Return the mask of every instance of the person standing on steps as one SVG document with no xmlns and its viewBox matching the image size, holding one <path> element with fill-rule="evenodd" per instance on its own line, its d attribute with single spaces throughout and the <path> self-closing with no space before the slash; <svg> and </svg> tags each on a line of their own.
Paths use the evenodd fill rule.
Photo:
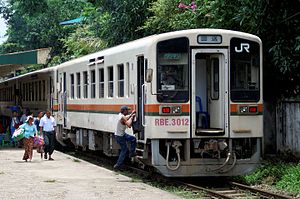
<svg viewBox="0 0 300 199">
<path fill-rule="evenodd" d="M 49 160 L 54 160 L 51 156 L 53 153 L 55 146 L 55 132 L 56 122 L 54 118 L 54 117 L 51 116 L 51 111 L 49 108 L 46 112 L 46 113 L 41 119 L 39 124 L 40 130 L 40 134 L 44 136 L 44 143 L 45 141 L 44 148 L 44 159 L 47 159 L 49 154 Z"/>
<path fill-rule="evenodd" d="M 119 155 L 119 157 L 116 164 L 114 165 L 114 169 L 117 170 L 121 170 L 124 160 L 126 156 L 126 153 L 128 149 L 127 146 L 127 142 L 130 142 L 131 147 L 130 152 L 130 157 L 135 157 L 136 155 L 136 139 L 134 136 L 130 135 L 125 132 L 126 128 L 131 128 L 133 120 L 135 116 L 135 110 L 130 114 L 128 115 L 130 108 L 126 106 L 122 106 L 119 113 L 117 121 L 117 125 L 115 133 L 115 137 L 117 142 L 120 146 L 121 147 L 121 151 Z"/>
</svg>

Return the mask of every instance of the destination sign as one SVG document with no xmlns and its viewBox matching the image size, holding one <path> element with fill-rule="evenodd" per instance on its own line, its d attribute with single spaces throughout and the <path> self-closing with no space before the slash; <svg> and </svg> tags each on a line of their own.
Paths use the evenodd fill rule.
<svg viewBox="0 0 300 199">
<path fill-rule="evenodd" d="M 179 53 L 167 53 L 163 54 L 163 59 L 172 60 L 177 60 L 181 59 L 181 54 Z"/>
<path fill-rule="evenodd" d="M 222 43 L 222 39 L 221 35 L 198 35 L 197 42 L 200 44 L 218 44 Z"/>
</svg>

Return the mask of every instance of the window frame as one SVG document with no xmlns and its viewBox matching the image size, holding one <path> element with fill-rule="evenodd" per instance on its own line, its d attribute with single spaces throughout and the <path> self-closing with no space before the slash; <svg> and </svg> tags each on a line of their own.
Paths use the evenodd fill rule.
<svg viewBox="0 0 300 199">
<path fill-rule="evenodd" d="M 96 99 L 96 70 L 94 69 L 92 70 L 90 70 L 90 76 L 91 84 L 90 82 L 91 95 L 90 97 L 94 99 L 95 97 Z"/>
<path fill-rule="evenodd" d="M 114 67 L 112 66 L 108 66 L 110 67 L 107 67 L 108 80 L 106 81 L 108 82 L 107 87 L 108 90 L 107 95 L 108 98 L 113 98 L 114 96 Z"/>
<path fill-rule="evenodd" d="M 99 68 L 98 70 L 99 72 L 99 76 L 98 74 L 99 78 L 99 98 L 104 98 L 105 96 L 105 81 L 104 68 Z M 103 75 L 103 79 L 102 77 Z"/>
<path fill-rule="evenodd" d="M 119 64 L 117 65 L 118 75 L 118 97 L 121 98 L 125 97 L 125 72 L 124 68 L 125 70 L 124 64 Z"/>
<path fill-rule="evenodd" d="M 71 74 L 70 75 L 70 98 L 73 99 L 75 98 L 75 78 L 73 73 Z"/>
</svg>

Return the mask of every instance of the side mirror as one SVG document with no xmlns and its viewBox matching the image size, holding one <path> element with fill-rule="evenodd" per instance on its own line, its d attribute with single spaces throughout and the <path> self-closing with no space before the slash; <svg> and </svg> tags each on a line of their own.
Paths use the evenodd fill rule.
<svg viewBox="0 0 300 199">
<path fill-rule="evenodd" d="M 146 74 L 146 76 L 145 81 L 149 83 L 152 82 L 153 74 L 153 69 L 147 69 Z"/>
</svg>

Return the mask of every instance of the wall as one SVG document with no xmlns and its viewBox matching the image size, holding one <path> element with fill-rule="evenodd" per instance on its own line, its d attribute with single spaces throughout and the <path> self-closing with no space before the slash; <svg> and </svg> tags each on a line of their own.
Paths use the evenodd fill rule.
<svg viewBox="0 0 300 199">
<path fill-rule="evenodd" d="M 299 157 L 300 157 L 300 101 L 294 100 L 288 99 L 290 100 L 285 100 L 278 103 L 277 102 L 276 109 L 276 144 L 277 150 L 285 152 L 288 151 Z"/>
</svg>

